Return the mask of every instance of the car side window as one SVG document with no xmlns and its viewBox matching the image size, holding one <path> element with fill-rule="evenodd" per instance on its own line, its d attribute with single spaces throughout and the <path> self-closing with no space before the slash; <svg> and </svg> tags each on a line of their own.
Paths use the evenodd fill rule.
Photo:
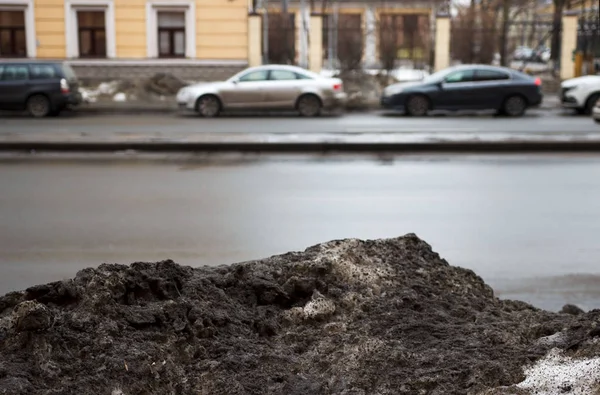
<svg viewBox="0 0 600 395">
<path fill-rule="evenodd" d="M 270 80 L 276 80 L 280 81 L 285 80 L 296 80 L 297 78 L 296 73 L 293 72 L 288 70 L 271 70 L 270 75 Z"/>
<path fill-rule="evenodd" d="M 298 73 L 294 73 L 296 74 L 296 78 L 302 80 L 312 80 L 313 78 L 307 75 Z"/>
<path fill-rule="evenodd" d="M 454 72 L 447 76 L 444 81 L 446 83 L 453 83 L 472 82 L 474 79 L 474 71 L 472 70 L 461 70 Z"/>
<path fill-rule="evenodd" d="M 34 64 L 30 66 L 30 75 L 31 79 L 49 79 L 56 78 L 57 74 L 56 70 L 54 66 L 49 64 Z"/>
<path fill-rule="evenodd" d="M 267 80 L 268 72 L 267 70 L 261 70 L 257 71 L 253 71 L 243 75 L 239 78 L 239 82 L 246 82 L 263 81 Z"/>
<path fill-rule="evenodd" d="M 510 79 L 510 76 L 506 73 L 494 70 L 477 70 L 475 74 L 475 81 L 491 81 L 506 80 Z"/>
<path fill-rule="evenodd" d="M 5 65 L 2 71 L 1 80 L 4 81 L 19 81 L 28 80 L 29 76 L 29 71 L 27 65 L 17 65 L 9 64 Z"/>
</svg>

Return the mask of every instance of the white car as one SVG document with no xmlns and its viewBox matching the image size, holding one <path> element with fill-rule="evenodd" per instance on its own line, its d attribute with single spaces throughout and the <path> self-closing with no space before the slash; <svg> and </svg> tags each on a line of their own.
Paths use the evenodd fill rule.
<svg viewBox="0 0 600 395">
<path fill-rule="evenodd" d="M 343 108 L 347 100 L 347 95 L 344 91 L 342 79 L 334 78 L 328 78 L 299 67 L 284 65 L 265 65 L 247 69 L 222 82 L 203 83 L 184 87 L 177 93 L 177 101 L 180 109 L 194 111 L 205 117 L 215 117 L 223 110 L 250 110 L 254 111 L 275 110 L 297 110 L 301 116 L 318 116 L 323 109 L 328 110 Z"/>
<path fill-rule="evenodd" d="M 586 76 L 569 79 L 562 82 L 561 86 L 560 99 L 563 107 L 574 109 L 581 114 L 591 114 L 596 101 L 600 98 L 600 75 L 590 75 Z"/>
</svg>

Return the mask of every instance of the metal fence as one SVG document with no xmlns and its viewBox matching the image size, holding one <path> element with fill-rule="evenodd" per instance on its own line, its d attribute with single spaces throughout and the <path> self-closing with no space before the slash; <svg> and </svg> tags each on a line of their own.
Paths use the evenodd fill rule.
<svg viewBox="0 0 600 395">
<path fill-rule="evenodd" d="M 287 17 L 282 13 L 271 12 L 263 16 L 263 23 L 267 22 L 268 30 L 268 34 L 267 59 L 265 59 L 267 63 L 288 64 L 294 64 L 296 61 L 296 37 L 295 14 L 290 12 Z"/>
<path fill-rule="evenodd" d="M 379 57 L 383 68 L 390 70 L 396 67 L 403 66 L 407 66 L 420 69 L 426 68 L 431 62 L 431 35 L 429 15 L 425 14 L 421 15 L 408 15 L 388 14 L 384 13 L 380 15 L 378 41 L 378 47 Z"/>
<path fill-rule="evenodd" d="M 588 10 L 583 12 L 579 19 L 578 30 L 577 50 L 583 52 L 584 57 L 589 58 L 600 58 L 600 10 Z"/>
<path fill-rule="evenodd" d="M 362 14 L 341 14 L 328 14 L 323 16 L 322 44 L 323 50 L 323 58 L 326 64 L 331 67 L 341 68 L 347 70 L 359 69 L 363 60 L 365 38 L 362 26 Z"/>
<path fill-rule="evenodd" d="M 550 48 L 554 31 L 560 33 L 561 26 L 556 24 L 550 19 L 540 19 L 510 21 L 505 25 L 491 21 L 482 24 L 486 27 L 463 20 L 453 20 L 451 26 L 451 57 L 454 62 L 465 63 L 500 64 L 503 60 L 507 65 L 512 61 L 524 61 L 538 63 L 547 63 L 550 59 Z M 558 52 L 553 58 L 560 59 Z M 554 50 L 559 51 L 560 47 Z M 500 58 L 504 55 L 505 59 Z"/>
</svg>

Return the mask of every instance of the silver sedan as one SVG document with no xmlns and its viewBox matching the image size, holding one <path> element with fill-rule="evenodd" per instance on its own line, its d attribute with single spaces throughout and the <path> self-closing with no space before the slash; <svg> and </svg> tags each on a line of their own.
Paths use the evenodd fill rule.
<svg viewBox="0 0 600 395">
<path fill-rule="evenodd" d="M 222 82 L 202 83 L 184 87 L 177 93 L 177 100 L 179 109 L 193 111 L 205 117 L 214 117 L 219 115 L 221 111 L 238 110 L 252 111 L 295 110 L 302 116 L 310 117 L 317 116 L 324 110 L 332 110 L 345 107 L 348 95 L 344 92 L 342 80 L 335 78 L 328 78 L 299 67 L 284 65 L 265 65 L 247 69 Z"/>
</svg>

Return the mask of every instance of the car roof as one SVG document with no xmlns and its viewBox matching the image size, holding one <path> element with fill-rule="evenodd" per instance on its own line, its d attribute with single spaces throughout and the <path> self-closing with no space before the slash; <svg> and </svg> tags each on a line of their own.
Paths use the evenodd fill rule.
<svg viewBox="0 0 600 395">
<path fill-rule="evenodd" d="M 281 64 L 267 64 L 265 65 L 257 66 L 248 68 L 243 71 L 251 71 L 270 70 L 274 69 L 283 70 L 287 70 L 293 72 L 300 73 L 312 76 L 318 76 L 320 75 L 301 67 L 297 66 Z"/>
<path fill-rule="evenodd" d="M 474 69 L 472 68 L 483 70 L 487 70 L 503 72 L 511 74 L 516 71 L 516 70 L 505 67 L 497 66 L 482 64 L 461 64 L 453 67 L 458 70 L 463 69 Z"/>
</svg>

